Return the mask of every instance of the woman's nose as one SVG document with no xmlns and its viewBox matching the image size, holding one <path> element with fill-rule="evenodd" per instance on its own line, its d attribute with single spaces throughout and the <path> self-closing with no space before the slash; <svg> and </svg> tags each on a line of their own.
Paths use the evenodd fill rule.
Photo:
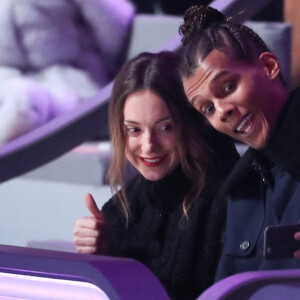
<svg viewBox="0 0 300 300">
<path fill-rule="evenodd" d="M 155 137 L 153 133 L 149 132 L 145 132 L 143 136 L 142 143 L 141 147 L 143 152 L 149 153 L 149 152 L 153 151 L 156 143 L 155 141 Z"/>
</svg>

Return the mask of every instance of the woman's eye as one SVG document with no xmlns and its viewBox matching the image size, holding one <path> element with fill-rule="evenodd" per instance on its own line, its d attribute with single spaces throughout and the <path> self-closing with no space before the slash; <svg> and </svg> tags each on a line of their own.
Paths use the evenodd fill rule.
<svg viewBox="0 0 300 300">
<path fill-rule="evenodd" d="M 166 124 L 159 127 L 161 128 L 158 128 L 162 131 L 167 131 L 172 129 L 172 125 L 170 124 Z"/>
<path fill-rule="evenodd" d="M 134 134 L 140 131 L 138 130 L 140 129 L 136 128 L 132 127 L 132 128 L 127 127 L 126 130 L 127 132 L 131 134 Z"/>
</svg>

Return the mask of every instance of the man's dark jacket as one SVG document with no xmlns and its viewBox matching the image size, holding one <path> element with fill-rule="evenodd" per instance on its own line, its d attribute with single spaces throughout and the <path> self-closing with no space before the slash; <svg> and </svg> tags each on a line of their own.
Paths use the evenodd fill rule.
<svg viewBox="0 0 300 300">
<path fill-rule="evenodd" d="M 267 146 L 261 150 L 248 149 L 236 166 L 226 184 L 225 192 L 229 197 L 226 230 L 224 237 L 224 246 L 221 259 L 216 278 L 218 280 L 233 274 L 247 271 L 277 269 L 300 268 L 300 259 L 266 259 L 263 255 L 263 241 L 265 228 L 270 225 L 275 225 L 299 223 L 300 219 L 300 95 L 300 88 L 291 93 L 280 114 L 275 131 Z"/>
</svg>

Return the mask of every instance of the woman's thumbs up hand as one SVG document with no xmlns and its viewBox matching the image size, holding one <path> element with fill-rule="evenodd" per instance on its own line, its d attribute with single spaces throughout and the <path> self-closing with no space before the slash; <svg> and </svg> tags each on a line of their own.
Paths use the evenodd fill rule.
<svg viewBox="0 0 300 300">
<path fill-rule="evenodd" d="M 91 216 L 79 218 L 76 222 L 75 227 L 73 233 L 74 243 L 78 252 L 86 254 L 108 254 L 108 225 L 105 217 L 101 210 L 98 208 L 96 203 L 92 195 L 88 193 L 84 197 L 86 205 L 91 214 Z"/>
</svg>

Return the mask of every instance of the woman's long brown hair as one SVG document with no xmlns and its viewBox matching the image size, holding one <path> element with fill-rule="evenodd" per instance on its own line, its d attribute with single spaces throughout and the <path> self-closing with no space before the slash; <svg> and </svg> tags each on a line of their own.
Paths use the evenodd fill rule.
<svg viewBox="0 0 300 300">
<path fill-rule="evenodd" d="M 212 164 L 212 152 L 205 142 L 201 134 L 201 130 L 203 129 L 202 118 L 190 105 L 187 100 L 185 95 L 179 71 L 180 60 L 177 54 L 165 51 L 156 54 L 150 53 L 143 53 L 127 62 L 121 69 L 115 79 L 109 106 L 109 121 L 110 135 L 113 147 L 113 155 L 108 174 L 109 183 L 119 202 L 123 210 L 127 220 L 130 214 L 130 210 L 125 192 L 124 175 L 126 163 L 125 148 L 125 143 L 124 120 L 123 112 L 126 99 L 132 94 L 142 90 L 149 90 L 160 96 L 166 103 L 174 124 L 178 133 L 178 150 L 181 167 L 187 176 L 193 182 L 192 187 L 183 201 L 183 213 L 187 216 L 189 210 L 196 198 L 200 193 L 205 183 L 206 175 Z"/>
</svg>

